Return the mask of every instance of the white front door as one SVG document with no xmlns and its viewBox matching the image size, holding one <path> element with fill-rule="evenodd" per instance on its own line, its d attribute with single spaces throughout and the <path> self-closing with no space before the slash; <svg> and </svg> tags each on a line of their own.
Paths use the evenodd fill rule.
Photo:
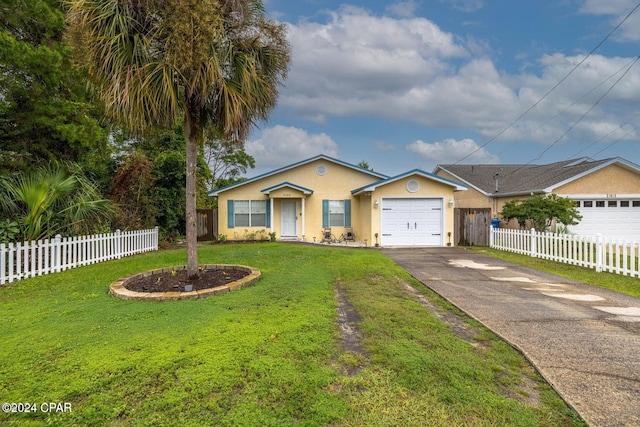
<svg viewBox="0 0 640 427">
<path fill-rule="evenodd" d="M 281 200 L 280 204 L 281 206 L 281 210 L 280 214 L 281 218 L 281 231 L 280 233 L 281 237 L 297 237 L 297 224 L 296 200 Z"/>
<path fill-rule="evenodd" d="M 382 234 L 381 245 L 386 246 L 439 246 L 443 245 L 442 234 L 443 215 L 442 208 L 442 199 L 436 198 L 398 198 L 394 199 L 383 199 L 382 204 L 381 228 Z"/>
</svg>

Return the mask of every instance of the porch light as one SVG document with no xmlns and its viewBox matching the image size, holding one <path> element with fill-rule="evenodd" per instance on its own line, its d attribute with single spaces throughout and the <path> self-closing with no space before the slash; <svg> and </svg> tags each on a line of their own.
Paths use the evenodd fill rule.
<svg viewBox="0 0 640 427">
<path fill-rule="evenodd" d="M 449 207 L 453 208 L 455 204 L 453 199 L 449 199 L 448 203 Z"/>
<path fill-rule="evenodd" d="M 375 209 L 377 209 L 379 205 L 379 203 L 377 199 L 375 199 L 373 205 Z"/>
</svg>

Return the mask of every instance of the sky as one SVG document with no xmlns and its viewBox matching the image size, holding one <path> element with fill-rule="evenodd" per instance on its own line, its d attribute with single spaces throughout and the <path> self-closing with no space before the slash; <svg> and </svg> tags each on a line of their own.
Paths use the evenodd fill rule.
<svg viewBox="0 0 640 427">
<path fill-rule="evenodd" d="M 399 1 L 359 0 L 333 1 L 311 0 L 265 0 L 268 17 L 285 25 L 291 48 L 291 62 L 288 77 L 280 89 L 278 103 L 267 121 L 259 124 L 244 145 L 247 152 L 255 158 L 256 168 L 247 172 L 248 178 L 322 153 L 353 164 L 365 161 L 376 171 L 392 176 L 416 168 L 431 172 L 439 164 L 542 164 L 582 157 L 598 158 L 621 157 L 640 165 L 640 64 L 635 63 L 640 52 L 640 9 L 637 0 L 415 0 Z"/>
</svg>

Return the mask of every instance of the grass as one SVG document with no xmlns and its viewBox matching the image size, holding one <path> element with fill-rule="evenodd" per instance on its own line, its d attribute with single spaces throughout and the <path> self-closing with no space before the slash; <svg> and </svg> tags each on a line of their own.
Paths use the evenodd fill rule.
<svg viewBox="0 0 640 427">
<path fill-rule="evenodd" d="M 415 286 L 442 310 L 452 310 L 382 254 L 373 250 L 355 250 L 274 243 L 203 246 L 199 252 L 200 263 L 239 263 L 258 267 L 263 277 L 256 284 L 236 292 L 199 300 L 158 302 L 126 301 L 108 296 L 108 284 L 120 277 L 157 267 L 185 264 L 184 250 L 160 251 L 13 283 L 0 291 L 0 402 L 36 403 L 37 413 L 0 413 L 0 424 L 26 426 L 206 426 L 395 426 L 400 425 L 459 426 L 577 426 L 585 424 L 543 381 L 520 354 L 479 325 L 467 320 L 477 333 L 477 346 L 465 341 L 404 291 L 402 282 Z M 338 333 L 335 290 L 339 285 L 359 314 L 367 358 L 342 350 Z M 73 411 L 64 413 L 41 412 L 40 404 L 46 402 L 71 403 Z M 363 364 L 356 375 L 346 375 L 345 367 Z"/>
<path fill-rule="evenodd" d="M 640 297 L 640 278 L 627 276 L 605 272 L 595 272 L 595 270 L 573 265 L 561 263 L 509 252 L 493 249 L 486 247 L 471 247 L 477 252 L 535 269 L 546 271 L 550 273 L 576 280 L 585 283 L 601 287 L 623 293 L 633 296 Z"/>
</svg>

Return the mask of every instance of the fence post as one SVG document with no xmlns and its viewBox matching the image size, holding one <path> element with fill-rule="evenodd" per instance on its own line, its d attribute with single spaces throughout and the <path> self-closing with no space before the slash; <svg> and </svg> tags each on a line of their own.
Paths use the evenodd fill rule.
<svg viewBox="0 0 640 427">
<path fill-rule="evenodd" d="M 52 246 L 53 251 L 52 264 L 51 269 L 55 272 L 61 272 L 61 235 L 57 234 L 54 238 L 52 244 L 53 242 L 53 248 Z"/>
<path fill-rule="evenodd" d="M 6 255 L 7 251 L 6 246 L 3 242 L 1 245 L 0 243 L 0 285 L 5 285 L 6 281 Z"/>
<path fill-rule="evenodd" d="M 154 229 L 153 247 L 153 250 L 158 250 L 159 242 L 159 228 L 157 225 Z"/>
<path fill-rule="evenodd" d="M 530 238 L 530 256 L 533 257 L 537 257 L 537 240 L 535 227 L 531 229 Z"/>
<path fill-rule="evenodd" d="M 490 226 L 489 241 L 489 247 L 492 248 L 494 247 L 495 236 L 496 230 L 494 227 Z"/>
<path fill-rule="evenodd" d="M 120 229 L 116 229 L 115 234 L 115 238 L 114 240 L 115 246 L 114 250 L 116 259 L 121 259 L 122 255 L 121 256 L 122 249 L 121 238 L 121 231 Z"/>
<path fill-rule="evenodd" d="M 604 247 L 603 243 L 603 239 L 602 235 L 598 232 L 596 239 L 596 264 L 595 268 L 596 272 L 602 272 L 603 270 Z"/>
</svg>

